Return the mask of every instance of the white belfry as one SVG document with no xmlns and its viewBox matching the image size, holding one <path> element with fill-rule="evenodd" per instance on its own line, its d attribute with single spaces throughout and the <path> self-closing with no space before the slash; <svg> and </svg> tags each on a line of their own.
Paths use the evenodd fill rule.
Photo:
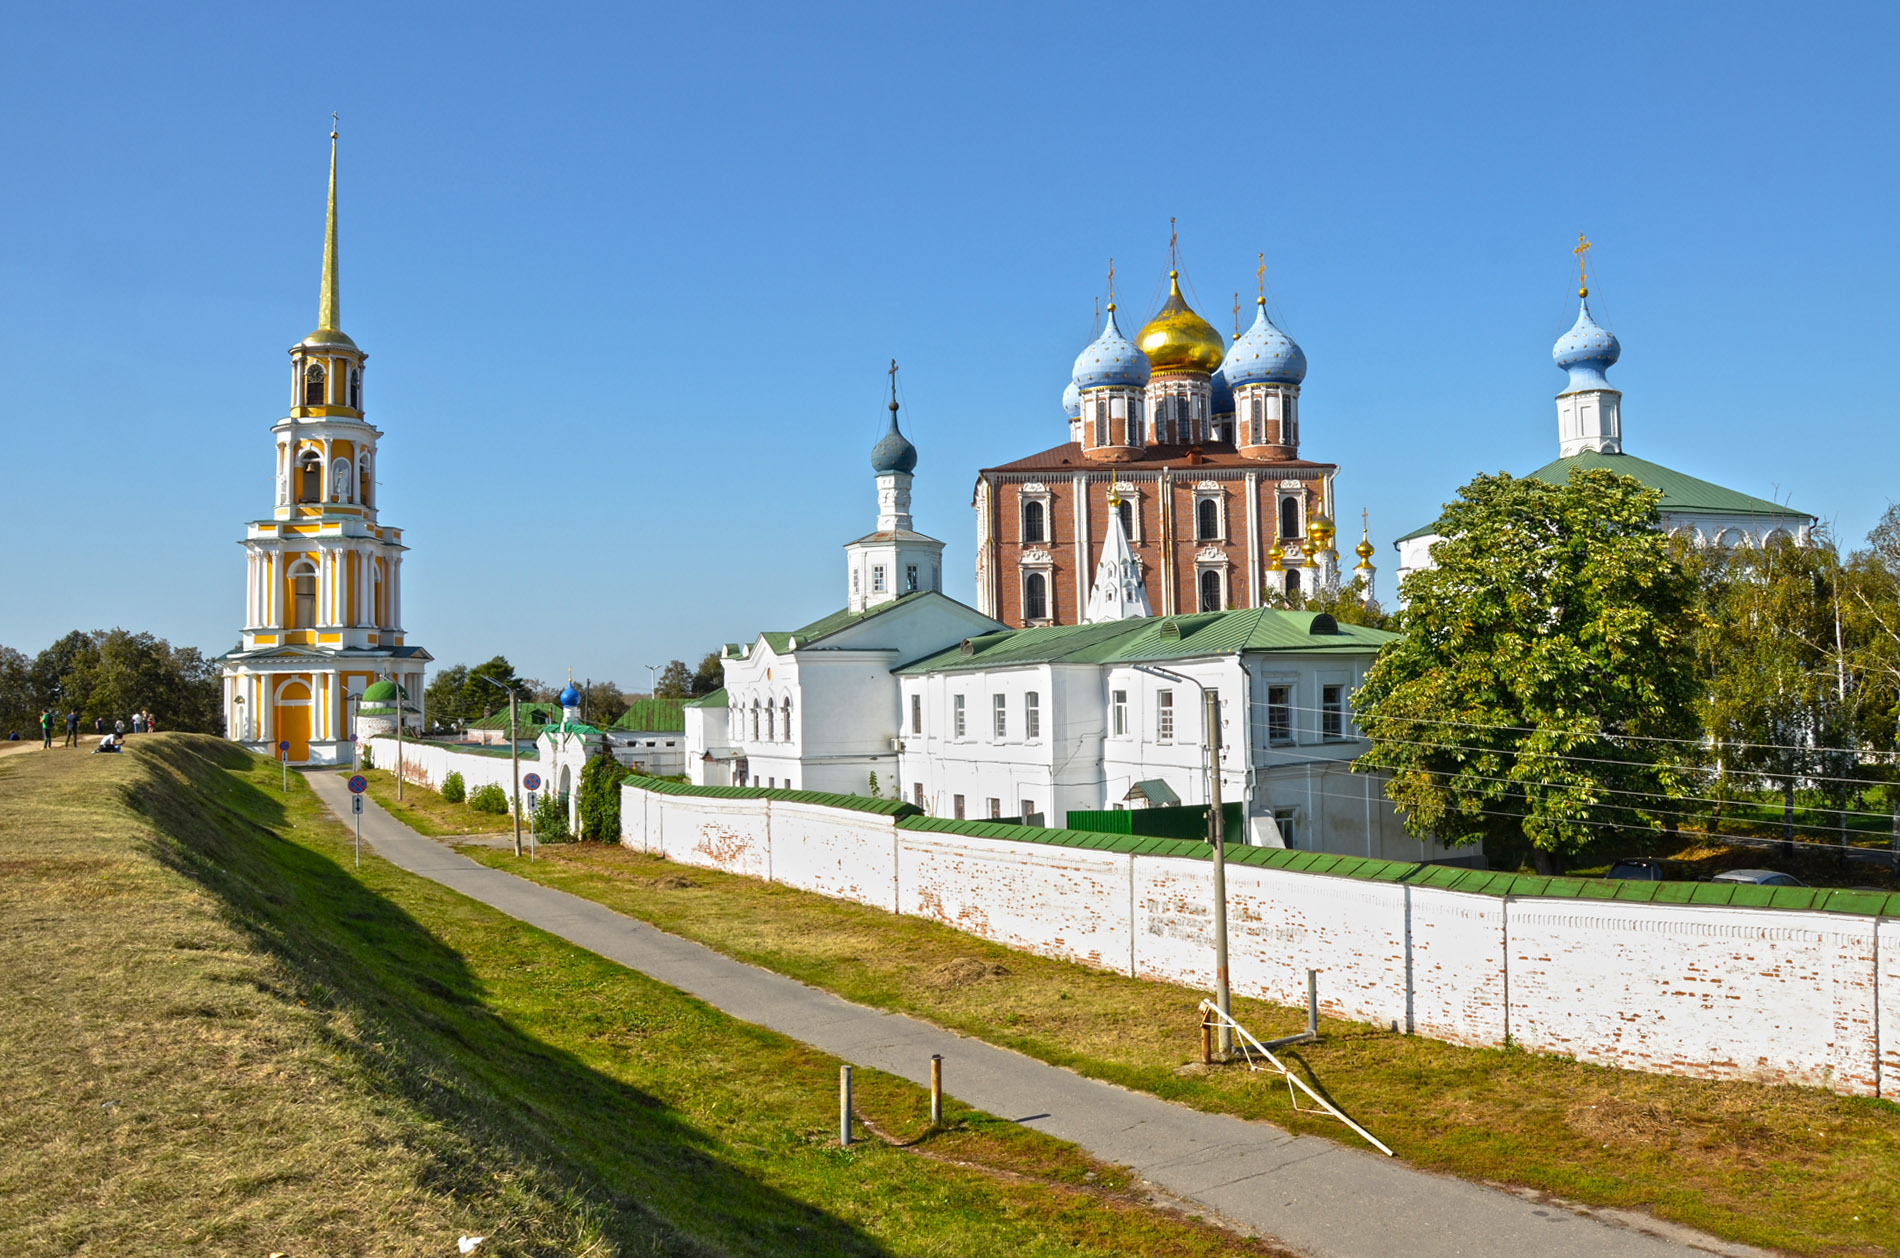
<svg viewBox="0 0 1900 1258">
<path fill-rule="evenodd" d="M 1140 563 L 1134 555 L 1123 526 L 1117 497 L 1111 495 L 1107 534 L 1084 618 L 1084 623 L 1099 623 L 1146 617 L 1153 615 L 1146 591 Z"/>
</svg>

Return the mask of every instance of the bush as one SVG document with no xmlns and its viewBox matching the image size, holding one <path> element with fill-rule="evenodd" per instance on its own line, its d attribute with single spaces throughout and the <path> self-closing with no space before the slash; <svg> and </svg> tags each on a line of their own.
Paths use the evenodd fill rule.
<svg viewBox="0 0 1900 1258">
<path fill-rule="evenodd" d="M 499 785 L 491 783 L 478 789 L 468 801 L 468 805 L 478 812 L 494 814 L 506 814 L 509 810 L 508 797 Z"/>
<path fill-rule="evenodd" d="M 562 801 L 552 792 L 547 792 L 539 797 L 533 810 L 533 821 L 536 840 L 542 843 L 566 842 L 571 839 L 566 808 Z"/>
<path fill-rule="evenodd" d="M 594 757 L 584 766 L 580 781 L 578 808 L 581 838 L 618 843 L 621 837 L 620 815 L 621 783 L 630 773 L 610 754 L 603 753 Z"/>
<path fill-rule="evenodd" d="M 458 803 L 464 802 L 467 795 L 464 778 L 459 771 L 451 771 L 445 777 L 442 783 L 440 793 L 443 799 L 449 802 Z"/>
</svg>

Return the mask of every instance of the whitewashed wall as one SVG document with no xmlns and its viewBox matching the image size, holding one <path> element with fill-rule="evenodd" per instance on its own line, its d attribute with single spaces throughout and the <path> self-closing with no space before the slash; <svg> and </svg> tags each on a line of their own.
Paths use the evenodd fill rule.
<svg viewBox="0 0 1900 1258">
<path fill-rule="evenodd" d="M 405 739 L 402 744 L 402 775 L 406 781 L 439 792 L 442 782 L 450 771 L 460 771 L 469 795 L 484 785 L 495 784 L 512 798 L 513 774 L 509 757 L 460 751 L 434 744 L 415 742 Z M 397 746 L 394 737 L 378 737 L 368 740 L 374 767 L 394 773 L 397 765 Z M 521 756 L 520 771 L 524 780 L 530 772 L 541 772 L 544 778 L 548 776 L 534 756 L 524 751 Z"/>
<path fill-rule="evenodd" d="M 1227 868 L 1231 977 L 1235 992 L 1295 1006 L 1304 1002 L 1307 969 L 1317 970 L 1323 1012 L 1471 1046 L 1518 1046 L 1610 1066 L 1695 1077 L 1795 1083 L 1861 1096 L 1900 1094 L 1900 921 L 1845 914 L 1541 897 L 1500 897 L 1243 865 Z M 1201 860 L 1120 853 L 901 828 L 888 816 L 803 803 L 654 793 L 623 785 L 623 842 L 687 864 L 742 873 L 946 924 L 1009 947 L 1206 990 L 1214 982 L 1210 863 Z"/>
</svg>

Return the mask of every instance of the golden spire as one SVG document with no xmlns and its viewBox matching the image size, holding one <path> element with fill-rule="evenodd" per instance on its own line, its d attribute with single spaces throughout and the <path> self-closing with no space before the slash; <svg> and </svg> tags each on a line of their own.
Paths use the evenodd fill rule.
<svg viewBox="0 0 1900 1258">
<path fill-rule="evenodd" d="M 1370 561 L 1376 549 L 1369 540 L 1369 510 L 1362 509 L 1362 540 L 1354 549 L 1360 560 L 1356 570 L 1368 570 L 1372 567 Z"/>
<path fill-rule="evenodd" d="M 1585 265 L 1587 252 L 1591 245 L 1581 232 L 1578 237 L 1579 245 L 1571 251 L 1578 257 L 1579 269 L 1579 299 L 1588 297 L 1586 281 Z"/>
<path fill-rule="evenodd" d="M 1108 294 L 1107 310 L 1111 313 L 1116 309 L 1113 290 L 1114 268 L 1114 262 L 1112 256 L 1109 261 L 1107 280 Z"/>
<path fill-rule="evenodd" d="M 1170 216 L 1170 260 L 1171 276 L 1178 271 L 1178 252 L 1177 248 L 1178 236 L 1175 216 Z"/>
<path fill-rule="evenodd" d="M 340 331 L 340 299 L 338 279 L 336 164 L 337 160 L 337 114 L 333 112 L 332 146 L 322 278 L 320 296 L 319 330 Z"/>
<path fill-rule="evenodd" d="M 1234 339 L 1238 340 L 1240 336 L 1240 303 L 1238 291 L 1234 295 L 1233 311 L 1234 327 Z"/>
<path fill-rule="evenodd" d="M 1257 279 L 1259 293 L 1257 299 L 1257 304 L 1264 305 L 1264 250 L 1258 254 Z"/>
</svg>

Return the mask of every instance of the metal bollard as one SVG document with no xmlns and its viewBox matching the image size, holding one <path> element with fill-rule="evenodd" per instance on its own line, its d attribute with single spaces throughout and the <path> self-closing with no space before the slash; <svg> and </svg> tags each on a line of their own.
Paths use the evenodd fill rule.
<svg viewBox="0 0 1900 1258">
<path fill-rule="evenodd" d="M 942 1056 L 934 1053 L 931 1058 L 930 1115 L 930 1123 L 933 1128 L 942 1126 Z"/>
<path fill-rule="evenodd" d="M 840 1146 L 847 1148 L 852 1144 L 852 1083 L 851 1079 L 852 1067 L 844 1064 L 840 1070 L 839 1115 Z"/>
<path fill-rule="evenodd" d="M 1316 1037 L 1318 1033 L 1318 1019 L 1316 977 L 1316 971 L 1312 969 L 1307 969 L 1308 1007 L 1307 1034 Z"/>
<path fill-rule="evenodd" d="M 1211 1065 L 1213 1061 L 1213 1030 L 1212 1023 L 1204 1013 L 1200 1024 L 1202 1061 L 1204 1065 Z"/>
</svg>

